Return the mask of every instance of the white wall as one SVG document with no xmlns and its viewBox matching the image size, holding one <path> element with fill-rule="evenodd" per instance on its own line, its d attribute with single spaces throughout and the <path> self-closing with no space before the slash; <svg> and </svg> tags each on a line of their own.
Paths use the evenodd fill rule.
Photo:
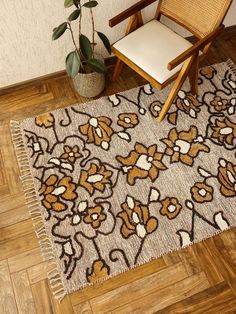
<svg viewBox="0 0 236 314">
<path fill-rule="evenodd" d="M 0 19 L 0 88 L 51 73 L 64 69 L 64 61 L 66 54 L 72 50 L 73 46 L 70 39 L 69 32 L 58 40 L 53 42 L 51 39 L 52 29 L 64 21 L 72 9 L 64 9 L 64 0 L 1 0 Z M 95 15 L 96 29 L 105 32 L 112 42 L 123 36 L 127 21 L 111 29 L 108 25 L 108 20 L 112 17 L 137 1 L 138 0 L 99 0 L 99 6 L 94 10 Z M 227 26 L 236 24 L 236 0 L 234 2 L 226 18 L 225 23 Z M 156 8 L 156 3 L 144 10 L 144 21 L 152 18 Z M 89 34 L 90 25 L 89 22 L 89 16 L 84 16 L 84 31 Z M 105 51 L 101 45 L 98 45 L 98 51 L 105 56 L 107 56 Z"/>
</svg>

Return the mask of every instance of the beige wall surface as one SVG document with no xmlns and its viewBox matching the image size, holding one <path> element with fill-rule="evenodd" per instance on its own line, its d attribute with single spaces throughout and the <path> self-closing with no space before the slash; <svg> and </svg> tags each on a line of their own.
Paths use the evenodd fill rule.
<svg viewBox="0 0 236 314">
<path fill-rule="evenodd" d="M 58 71 L 63 70 L 65 57 L 73 48 L 69 32 L 56 41 L 51 40 L 52 29 L 64 21 L 73 9 L 64 9 L 64 0 L 1 0 L 0 19 L 0 88 L 34 78 Z M 138 1 L 136 0 L 99 0 L 99 5 L 94 9 L 96 29 L 102 31 L 109 37 L 112 43 L 123 36 L 127 21 L 113 28 L 109 28 L 108 23 L 109 19 L 123 10 Z M 234 2 L 226 18 L 225 22 L 226 26 L 232 25 L 236 24 L 236 0 Z M 145 21 L 152 19 L 157 4 L 153 4 L 143 11 Z M 89 15 L 85 14 L 84 18 L 82 31 L 89 35 L 91 34 L 91 27 L 89 21 Z M 105 50 L 99 42 L 97 48 L 99 53 L 108 56 Z M 77 22 L 74 22 L 74 26 L 77 27 Z M 181 32 L 180 28 L 175 29 Z"/>
</svg>

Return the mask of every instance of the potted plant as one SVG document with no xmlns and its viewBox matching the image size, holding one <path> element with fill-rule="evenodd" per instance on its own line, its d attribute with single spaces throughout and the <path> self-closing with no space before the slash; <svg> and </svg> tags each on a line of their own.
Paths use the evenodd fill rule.
<svg viewBox="0 0 236 314">
<path fill-rule="evenodd" d="M 102 41 L 107 51 L 111 54 L 111 47 L 108 38 L 102 33 L 95 30 L 95 25 L 94 20 L 93 9 L 98 5 L 98 1 L 88 0 L 83 1 L 81 0 L 64 0 L 64 7 L 68 8 L 74 5 L 75 9 L 69 16 L 68 19 L 57 27 L 53 29 L 52 39 L 56 40 L 62 36 L 66 31 L 70 32 L 73 44 L 75 49 L 68 54 L 65 61 L 65 66 L 69 77 L 73 78 L 75 88 L 80 95 L 86 97 L 94 97 L 100 94 L 103 90 L 105 86 L 105 74 L 107 69 L 101 57 L 98 57 L 95 52 L 95 48 L 96 44 L 95 40 L 95 36 Z M 84 10 L 90 10 L 92 33 L 92 40 L 91 40 L 81 32 L 82 18 Z M 72 27 L 72 23 L 77 20 L 79 21 L 79 39 L 77 44 Z"/>
</svg>

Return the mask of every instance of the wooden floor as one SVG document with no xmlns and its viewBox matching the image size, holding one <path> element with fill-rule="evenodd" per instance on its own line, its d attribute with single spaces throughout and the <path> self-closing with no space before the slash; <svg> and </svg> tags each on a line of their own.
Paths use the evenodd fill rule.
<svg viewBox="0 0 236 314">
<path fill-rule="evenodd" d="M 0 92 L 0 313 L 46 314 L 51 313 L 142 313 L 213 313 L 217 314 L 228 313 L 236 313 L 236 229 L 228 231 L 206 241 L 160 258 L 147 264 L 95 286 L 86 288 L 65 298 L 60 305 L 52 297 L 46 274 L 47 263 L 43 261 L 40 253 L 37 239 L 25 204 L 16 161 L 10 136 L 9 125 L 9 119 L 22 119 L 30 116 L 85 100 L 75 94 L 70 82 L 66 75 L 62 74 L 54 77 Z M 209 64 L 223 61 L 230 57 L 236 64 L 236 31 L 233 27 L 217 41 L 205 63 Z M 107 88 L 104 94 L 111 94 L 143 84 L 144 80 L 125 67 L 121 79 L 116 83 L 111 83 L 108 77 Z"/>
</svg>

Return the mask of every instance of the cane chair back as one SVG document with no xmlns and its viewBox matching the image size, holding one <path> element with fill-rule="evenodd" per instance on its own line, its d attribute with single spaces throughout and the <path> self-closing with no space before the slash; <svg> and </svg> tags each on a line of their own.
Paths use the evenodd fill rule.
<svg viewBox="0 0 236 314">
<path fill-rule="evenodd" d="M 233 0 L 168 0 L 162 0 L 160 6 L 160 13 L 170 18 L 186 28 L 199 38 L 203 38 L 210 33 L 220 25 L 230 6 Z"/>
</svg>

